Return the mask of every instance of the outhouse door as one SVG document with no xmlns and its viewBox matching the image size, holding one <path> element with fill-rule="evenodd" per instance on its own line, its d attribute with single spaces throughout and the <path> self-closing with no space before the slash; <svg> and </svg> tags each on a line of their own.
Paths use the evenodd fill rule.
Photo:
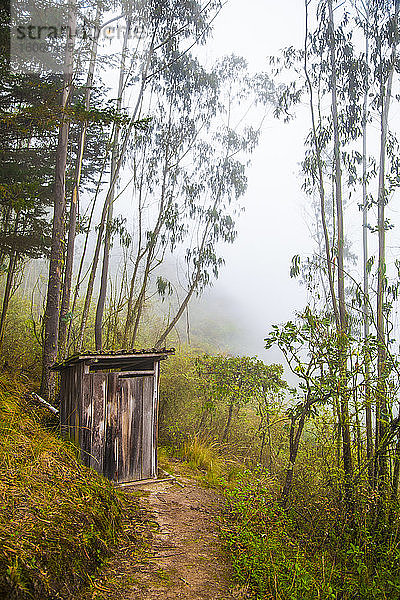
<svg viewBox="0 0 400 600">
<path fill-rule="evenodd" d="M 153 376 L 130 376 L 119 373 L 92 372 L 83 376 L 83 404 L 86 424 L 81 445 L 84 462 L 111 480 L 121 483 L 156 477 L 157 409 L 157 390 L 155 389 Z"/>
</svg>

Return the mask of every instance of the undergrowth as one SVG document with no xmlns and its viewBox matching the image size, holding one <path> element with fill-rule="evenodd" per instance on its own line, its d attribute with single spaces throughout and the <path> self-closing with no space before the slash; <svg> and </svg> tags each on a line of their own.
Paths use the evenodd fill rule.
<svg viewBox="0 0 400 600">
<path fill-rule="evenodd" d="M 343 520 L 343 515 L 337 513 L 329 497 L 325 497 L 322 489 L 313 503 L 297 503 L 284 510 L 277 500 L 276 483 L 263 469 L 245 472 L 238 478 L 236 485 L 226 490 L 227 508 L 221 526 L 222 539 L 229 550 L 236 580 L 249 588 L 253 598 L 259 600 L 340 600 L 396 600 L 400 598 L 400 576 L 398 566 L 400 558 L 399 542 L 396 533 L 397 524 L 393 523 L 392 533 L 384 538 L 377 532 L 370 532 L 357 516 L 351 525 Z"/>
<path fill-rule="evenodd" d="M 123 496 L 114 490 L 112 485 L 94 472 L 81 465 L 72 446 L 60 440 L 56 435 L 42 427 L 38 415 L 23 398 L 25 390 L 19 382 L 11 379 L 7 381 L 3 376 L 0 380 L 0 597 L 11 600 L 72 598 L 77 589 L 91 582 L 91 577 L 107 555 L 115 542 L 119 531 L 123 506 Z"/>
</svg>

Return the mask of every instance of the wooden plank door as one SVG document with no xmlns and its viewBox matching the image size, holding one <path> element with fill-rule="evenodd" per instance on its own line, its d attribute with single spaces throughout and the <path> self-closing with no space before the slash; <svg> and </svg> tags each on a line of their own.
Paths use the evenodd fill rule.
<svg viewBox="0 0 400 600">
<path fill-rule="evenodd" d="M 120 377 L 120 403 L 119 407 L 120 427 L 118 478 L 118 482 L 127 482 L 156 477 L 154 442 L 154 424 L 153 379 L 151 375 L 141 377 Z"/>
<path fill-rule="evenodd" d="M 156 414 L 154 381 L 152 376 L 134 377 L 124 377 L 117 373 L 107 373 L 97 372 L 83 375 L 82 419 L 80 440 L 82 461 L 114 482 L 127 482 L 156 477 L 156 454 L 155 441 Z"/>
<path fill-rule="evenodd" d="M 119 481 L 119 455 L 121 440 L 120 413 L 121 412 L 120 403 L 121 399 L 120 388 L 120 382 L 118 377 L 118 373 L 107 373 L 105 424 L 104 447 L 104 457 L 103 470 L 104 476 L 113 481 Z"/>
<path fill-rule="evenodd" d="M 153 377 L 143 377 L 143 420 L 142 453 L 142 479 L 149 479 L 156 476 L 155 467 L 154 436 L 154 400 L 153 395 L 154 385 L 154 381 Z"/>
<path fill-rule="evenodd" d="M 143 421 L 142 420 L 142 414 L 143 378 L 120 378 L 121 386 L 121 409 L 120 413 L 121 429 L 121 447 L 119 477 L 119 482 L 126 482 L 140 480 L 142 477 L 142 455 L 141 446 Z"/>
</svg>

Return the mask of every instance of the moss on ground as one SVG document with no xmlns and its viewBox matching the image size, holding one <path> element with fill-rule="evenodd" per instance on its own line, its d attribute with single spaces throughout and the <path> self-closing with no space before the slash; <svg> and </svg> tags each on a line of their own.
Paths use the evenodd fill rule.
<svg viewBox="0 0 400 600">
<path fill-rule="evenodd" d="M 32 408 L 24 397 L 26 391 L 19 381 L 0 375 L 0 597 L 11 600 L 73 598 L 78 590 L 91 582 L 94 575 L 123 532 L 121 525 L 125 500 L 123 494 L 116 491 L 110 482 L 80 464 L 73 446 L 59 439 L 56 434 L 43 427 L 40 417 L 41 410 Z"/>
</svg>

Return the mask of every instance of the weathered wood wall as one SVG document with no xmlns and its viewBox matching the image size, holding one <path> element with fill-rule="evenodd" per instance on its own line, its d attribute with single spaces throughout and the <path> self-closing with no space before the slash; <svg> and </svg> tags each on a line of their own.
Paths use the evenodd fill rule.
<svg viewBox="0 0 400 600">
<path fill-rule="evenodd" d="M 157 426 L 159 365 L 157 360 L 154 370 L 154 375 L 128 377 L 122 373 L 85 372 L 83 363 L 67 369 L 62 374 L 62 398 L 60 417 L 63 432 L 80 445 L 82 462 L 115 482 L 126 482 L 157 477 Z"/>
<path fill-rule="evenodd" d="M 82 392 L 82 379 L 84 368 L 84 364 L 78 364 L 62 372 L 61 380 L 61 389 L 60 422 L 63 435 L 72 440 L 78 445 L 80 445 L 80 439 L 79 434 L 82 421 L 82 408 L 81 404 Z"/>
</svg>

